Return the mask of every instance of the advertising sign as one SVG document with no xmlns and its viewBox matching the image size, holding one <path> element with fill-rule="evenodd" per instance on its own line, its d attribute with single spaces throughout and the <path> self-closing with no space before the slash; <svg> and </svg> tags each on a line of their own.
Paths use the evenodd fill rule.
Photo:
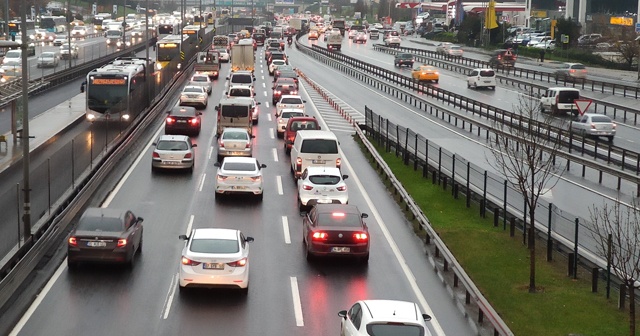
<svg viewBox="0 0 640 336">
<path fill-rule="evenodd" d="M 630 17 L 611 17 L 610 20 L 610 24 L 615 25 L 629 26 L 633 26 L 634 24 L 634 19 Z"/>
</svg>

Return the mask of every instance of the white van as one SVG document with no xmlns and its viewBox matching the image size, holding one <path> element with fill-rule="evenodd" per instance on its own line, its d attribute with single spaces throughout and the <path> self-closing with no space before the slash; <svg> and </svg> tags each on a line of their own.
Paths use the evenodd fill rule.
<svg viewBox="0 0 640 336">
<path fill-rule="evenodd" d="M 495 91 L 496 81 L 496 75 L 494 70 L 489 68 L 484 69 L 473 69 L 469 74 L 467 78 L 467 87 L 477 89 L 483 87 L 489 88 Z"/>
<path fill-rule="evenodd" d="M 243 128 L 247 130 L 249 134 L 252 134 L 252 110 L 254 99 L 246 97 L 235 97 L 231 98 L 222 98 L 216 107 L 217 115 L 217 136 L 221 135 L 223 130 L 228 127 L 239 128 Z"/>
<path fill-rule="evenodd" d="M 303 171 L 310 166 L 316 166 L 335 167 L 340 168 L 342 159 L 338 141 L 336 136 L 332 131 L 312 130 L 298 130 L 294 143 L 291 149 L 291 169 L 295 179 L 299 178 Z"/>
<path fill-rule="evenodd" d="M 540 106 L 542 114 L 549 111 L 553 114 L 565 114 L 569 112 L 576 116 L 580 113 L 575 102 L 576 99 L 580 99 L 580 90 L 574 88 L 560 87 L 554 87 L 548 89 L 540 99 Z"/>
</svg>

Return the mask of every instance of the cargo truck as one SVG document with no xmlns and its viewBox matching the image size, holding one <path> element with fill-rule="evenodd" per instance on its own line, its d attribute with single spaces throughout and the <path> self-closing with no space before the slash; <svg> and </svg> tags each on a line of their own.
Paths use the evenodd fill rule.
<svg viewBox="0 0 640 336">
<path fill-rule="evenodd" d="M 232 45 L 231 58 L 231 70 L 232 72 L 240 70 L 250 71 L 253 72 L 255 68 L 255 59 L 252 39 L 242 39 L 236 44 Z"/>
<path fill-rule="evenodd" d="M 331 32 L 327 37 L 327 42 L 326 40 L 328 50 L 333 51 L 340 51 L 341 49 L 343 37 L 339 33 L 335 32 Z"/>
<path fill-rule="evenodd" d="M 197 61 L 194 66 L 194 70 L 198 73 L 206 74 L 213 79 L 217 79 L 219 76 L 219 56 L 218 51 L 210 50 L 205 52 L 198 52 Z"/>
</svg>

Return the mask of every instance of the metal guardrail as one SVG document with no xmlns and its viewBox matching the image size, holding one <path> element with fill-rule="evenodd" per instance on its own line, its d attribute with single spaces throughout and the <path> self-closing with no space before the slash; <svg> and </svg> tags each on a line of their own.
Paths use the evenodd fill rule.
<svg viewBox="0 0 640 336">
<path fill-rule="evenodd" d="M 451 71 L 463 73 L 464 71 L 479 67 L 489 67 L 488 63 L 478 64 L 479 61 L 462 57 L 455 57 L 441 54 L 426 50 L 413 48 L 401 47 L 393 48 L 387 47 L 381 44 L 374 44 L 374 49 L 393 54 L 401 51 L 411 53 L 421 58 L 421 62 L 437 66 Z M 640 110 L 631 106 L 616 104 L 593 98 L 587 95 L 581 94 L 584 98 L 592 100 L 592 105 L 595 111 L 600 112 L 606 115 L 611 115 L 614 119 L 621 117 L 623 121 L 630 121 L 635 125 L 639 124 Z M 514 79 L 514 71 L 507 67 L 497 67 L 498 73 L 504 74 L 496 76 L 499 81 L 523 89 L 533 96 L 540 97 L 550 86 L 532 83 L 528 80 L 540 80 L 544 81 L 544 78 L 529 77 L 525 77 L 527 80 Z M 560 81 L 554 80 L 556 84 L 570 84 L 566 81 Z M 574 81 L 570 85 L 575 88 L 577 83 Z M 548 82 L 552 83 L 548 77 L 547 78 Z"/>
</svg>

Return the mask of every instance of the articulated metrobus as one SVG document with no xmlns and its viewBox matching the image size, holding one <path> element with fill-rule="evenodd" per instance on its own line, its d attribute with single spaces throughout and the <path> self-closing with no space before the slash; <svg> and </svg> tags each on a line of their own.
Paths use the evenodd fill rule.
<svg viewBox="0 0 640 336">
<path fill-rule="evenodd" d="M 146 79 L 145 74 L 146 58 L 130 58 L 119 58 L 104 66 L 93 70 L 87 74 L 86 103 L 86 118 L 90 121 L 106 120 L 123 121 L 133 120 L 146 107 L 147 103 L 145 88 Z"/>
<path fill-rule="evenodd" d="M 56 33 L 62 33 L 66 31 L 67 24 L 65 16 L 42 16 L 40 23 L 40 28 L 45 29 L 48 31 Z"/>
<path fill-rule="evenodd" d="M 159 70 L 163 69 L 168 66 L 171 61 L 180 57 L 181 45 L 187 41 L 187 36 L 183 35 L 168 35 L 156 43 L 156 69 Z"/>
<path fill-rule="evenodd" d="M 204 38 L 205 34 L 205 28 L 197 25 L 189 25 L 184 27 L 182 31 L 183 35 L 187 35 L 189 39 L 187 40 L 190 42 L 198 43 L 198 37 Z"/>
</svg>

